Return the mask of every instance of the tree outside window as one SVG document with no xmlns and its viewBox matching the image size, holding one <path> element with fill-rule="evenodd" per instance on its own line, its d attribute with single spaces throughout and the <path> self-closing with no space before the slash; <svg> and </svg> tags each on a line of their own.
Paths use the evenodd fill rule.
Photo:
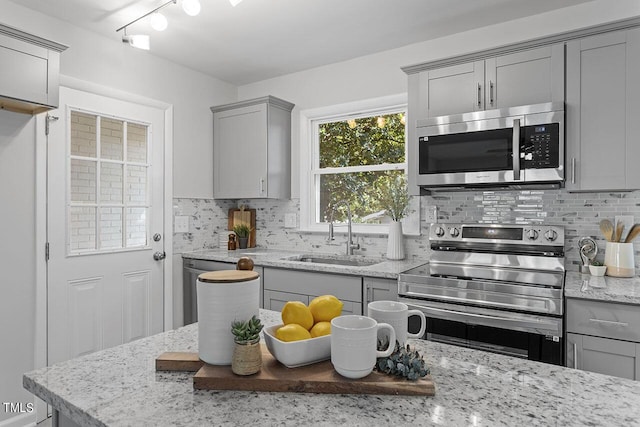
<svg viewBox="0 0 640 427">
<path fill-rule="evenodd" d="M 331 218 L 333 205 L 340 201 L 347 201 L 351 209 L 354 223 L 374 224 L 384 222 L 388 220 L 378 194 L 383 187 L 406 173 L 405 149 L 405 114 L 403 110 L 364 117 L 317 122 L 317 154 L 312 172 L 316 190 L 316 222 L 328 222 Z M 346 221 L 346 209 L 339 207 L 333 215 L 333 220 L 337 222 Z"/>
</svg>

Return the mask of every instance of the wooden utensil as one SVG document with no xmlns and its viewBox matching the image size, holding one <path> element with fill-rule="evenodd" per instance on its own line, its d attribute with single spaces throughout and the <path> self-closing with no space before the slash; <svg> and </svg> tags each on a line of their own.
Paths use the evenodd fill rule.
<svg viewBox="0 0 640 427">
<path fill-rule="evenodd" d="M 631 243 L 639 234 L 640 236 L 640 224 L 637 223 L 632 226 L 625 240 L 625 243 Z"/>
<path fill-rule="evenodd" d="M 600 221 L 599 226 L 600 224 L 600 229 L 605 239 L 610 242 L 613 241 L 614 233 L 614 229 L 613 225 L 610 220 L 606 219 L 604 219 Z"/>
<path fill-rule="evenodd" d="M 619 222 L 616 225 L 615 239 L 614 242 L 620 242 L 621 240 L 622 234 L 623 232 L 625 227 L 623 223 Z"/>
</svg>

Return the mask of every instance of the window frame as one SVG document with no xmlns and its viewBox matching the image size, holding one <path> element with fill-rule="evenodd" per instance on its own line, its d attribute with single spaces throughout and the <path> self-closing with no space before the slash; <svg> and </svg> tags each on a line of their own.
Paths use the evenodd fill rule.
<svg viewBox="0 0 640 427">
<path fill-rule="evenodd" d="M 323 168 L 320 172 L 319 165 L 318 125 L 329 122 L 388 114 L 400 111 L 407 112 L 407 94 L 400 94 L 313 109 L 300 111 L 300 231 L 315 232 L 328 232 L 328 224 L 324 222 L 316 222 L 316 208 L 319 203 L 319 195 L 316 191 L 315 185 L 316 177 L 325 174 L 388 170 L 407 170 L 407 147 L 408 141 L 405 140 L 405 162 L 386 166 L 380 165 L 352 166 L 337 168 Z M 420 197 L 411 197 L 408 215 L 402 219 L 404 235 L 420 235 Z M 383 235 L 388 234 L 388 224 L 369 224 L 353 223 L 353 232 L 362 234 Z M 336 227 L 336 233 L 346 233 L 346 227 Z M 405 139 L 409 133 L 405 132 Z"/>
</svg>

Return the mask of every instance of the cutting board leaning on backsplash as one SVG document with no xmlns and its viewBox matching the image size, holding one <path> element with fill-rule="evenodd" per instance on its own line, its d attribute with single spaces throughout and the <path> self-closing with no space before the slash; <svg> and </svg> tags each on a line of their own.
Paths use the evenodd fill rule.
<svg viewBox="0 0 640 427">
<path fill-rule="evenodd" d="M 242 224 L 249 226 L 251 230 L 248 244 L 248 248 L 252 248 L 256 246 L 256 209 L 240 208 L 233 208 L 229 209 L 228 218 L 228 230 L 233 231 L 234 226 Z"/>
</svg>

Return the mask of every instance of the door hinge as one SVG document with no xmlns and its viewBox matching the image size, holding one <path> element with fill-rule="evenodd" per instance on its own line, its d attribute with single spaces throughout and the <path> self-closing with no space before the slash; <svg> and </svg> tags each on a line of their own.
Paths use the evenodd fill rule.
<svg viewBox="0 0 640 427">
<path fill-rule="evenodd" d="M 48 241 L 46 244 L 45 242 L 45 261 L 47 261 L 48 263 L 50 256 L 50 246 Z"/>
<path fill-rule="evenodd" d="M 50 127 L 50 122 L 59 120 L 59 117 L 47 114 L 46 116 L 45 125 L 45 135 L 47 136 L 49 135 Z"/>
</svg>

